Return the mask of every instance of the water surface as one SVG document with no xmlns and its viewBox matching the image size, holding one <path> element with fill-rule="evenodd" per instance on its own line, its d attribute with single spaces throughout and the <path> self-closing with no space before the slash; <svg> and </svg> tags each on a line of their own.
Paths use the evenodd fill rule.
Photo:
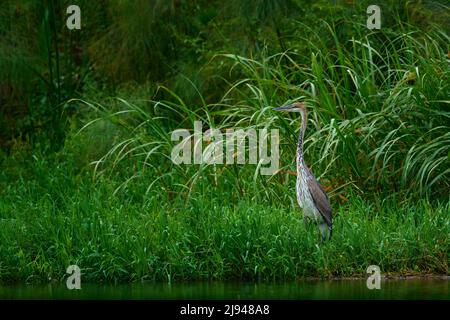
<svg viewBox="0 0 450 320">
<path fill-rule="evenodd" d="M 0 299 L 298 299 L 302 300 L 321 299 L 449 299 L 449 279 L 413 279 L 411 280 L 382 280 L 380 290 L 369 290 L 366 285 L 366 281 L 362 280 L 300 281 L 285 283 L 246 283 L 224 282 L 192 282 L 170 284 L 164 283 L 153 283 L 114 285 L 82 284 L 80 290 L 68 290 L 65 284 L 39 285 L 0 285 Z"/>
</svg>

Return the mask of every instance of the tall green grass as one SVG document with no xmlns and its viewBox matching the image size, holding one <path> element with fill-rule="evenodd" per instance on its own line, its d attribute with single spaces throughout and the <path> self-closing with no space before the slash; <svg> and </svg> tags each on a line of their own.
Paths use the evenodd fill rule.
<svg viewBox="0 0 450 320">
<path fill-rule="evenodd" d="M 384 273 L 425 273 L 448 274 L 450 162 L 449 151 L 449 88 L 448 34 L 437 27 L 430 27 L 425 34 L 412 25 L 399 23 L 395 31 L 390 27 L 371 33 L 364 25 L 344 20 L 321 22 L 313 29 L 297 21 L 291 38 L 278 38 L 289 49 L 275 54 L 269 46 L 257 54 L 216 53 L 200 70 L 217 70 L 210 80 L 217 92 L 184 75 L 177 76 L 185 91 L 163 84 L 150 88 L 132 88 L 132 97 L 108 98 L 92 90 L 85 98 L 69 100 L 64 109 L 71 122 L 63 150 L 48 155 L 45 147 L 28 152 L 18 144 L 7 157 L 1 155 L 0 191 L 0 280 L 43 281 L 64 279 L 67 265 L 78 264 L 87 281 L 116 281 L 208 279 L 293 279 L 306 276 L 326 277 L 364 274 L 368 265 L 377 264 Z M 280 170 L 272 176 L 259 176 L 257 165 L 175 165 L 169 157 L 176 142 L 171 141 L 171 131 L 181 128 L 192 130 L 195 120 L 202 120 L 205 129 L 280 129 Z M 300 120 L 298 116 L 275 113 L 272 108 L 296 100 L 306 101 L 310 109 L 305 145 L 306 161 L 330 195 L 336 229 L 332 242 L 318 243 L 316 230 L 303 225 L 295 194 L 295 153 Z M 124 21 L 124 31 L 135 24 Z"/>
<path fill-rule="evenodd" d="M 317 229 L 305 227 L 296 204 L 278 201 L 256 202 L 249 193 L 238 202 L 234 202 L 225 190 L 218 195 L 216 189 L 202 181 L 203 189 L 186 200 L 161 191 L 158 196 L 145 196 L 146 183 L 133 183 L 123 192 L 114 195 L 113 191 L 121 184 L 120 178 L 108 179 L 103 176 L 93 182 L 89 173 L 75 177 L 73 164 L 61 159 L 47 160 L 37 154 L 25 170 L 16 176 L 17 181 L 4 184 L 5 174 L 1 173 L 0 206 L 0 281 L 41 282 L 64 281 L 67 265 L 76 264 L 82 269 L 82 282 L 162 281 L 199 280 L 213 279 L 222 280 L 291 280 L 304 277 L 364 276 L 366 268 L 373 264 L 380 266 L 383 274 L 448 274 L 449 204 L 431 204 L 426 200 L 402 203 L 397 197 L 373 202 L 364 200 L 355 194 L 349 196 L 351 201 L 335 210 L 335 235 L 332 241 L 324 243 L 317 242 Z"/>
<path fill-rule="evenodd" d="M 129 179 L 124 179 L 124 185 L 148 169 L 155 178 L 148 181 L 149 191 L 167 187 L 171 192 L 180 193 L 191 189 L 199 179 L 205 179 L 218 189 L 231 189 L 256 195 L 263 194 L 263 200 L 275 196 L 284 185 L 294 182 L 284 173 L 295 168 L 296 141 L 300 123 L 299 118 L 273 112 L 272 108 L 294 100 L 305 100 L 310 106 L 309 124 L 306 135 L 306 159 L 318 177 L 325 179 L 325 186 L 339 191 L 344 186 L 354 186 L 367 195 L 379 194 L 383 197 L 394 191 L 409 193 L 418 197 L 426 194 L 447 199 L 450 188 L 449 147 L 450 143 L 449 116 L 450 71 L 446 49 L 449 36 L 436 30 L 425 35 L 409 27 L 394 37 L 387 32 L 365 33 L 351 39 L 339 39 L 334 26 L 324 23 L 335 46 L 330 49 L 325 42 L 311 31 L 303 41 L 308 44 L 307 54 L 301 55 L 291 51 L 256 59 L 227 54 L 216 56 L 217 60 L 231 61 L 230 78 L 237 78 L 233 83 L 224 78 L 224 93 L 219 101 L 208 102 L 202 95 L 201 91 L 192 83 L 201 104 L 190 105 L 175 92 L 161 85 L 154 97 L 162 96 L 166 99 L 155 99 L 136 104 L 120 99 L 95 104 L 83 100 L 70 102 L 86 106 L 97 114 L 97 118 L 88 123 L 80 132 L 99 121 L 110 121 L 117 129 L 118 142 L 94 165 L 97 172 L 116 168 L 122 162 L 129 166 Z M 170 140 L 170 133 L 177 128 L 192 129 L 195 120 L 201 120 L 205 128 L 217 128 L 223 132 L 230 128 L 279 128 L 282 142 L 280 149 L 282 169 L 277 176 L 261 177 L 256 174 L 257 166 L 219 165 L 173 165 L 169 154 L 176 143 Z M 238 186 L 252 181 L 244 190 Z M 310 58 L 306 64 L 300 62 Z"/>
</svg>

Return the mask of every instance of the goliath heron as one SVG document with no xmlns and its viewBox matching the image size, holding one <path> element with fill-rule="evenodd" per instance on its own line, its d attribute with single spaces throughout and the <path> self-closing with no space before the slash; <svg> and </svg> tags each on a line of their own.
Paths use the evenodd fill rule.
<svg viewBox="0 0 450 320">
<path fill-rule="evenodd" d="M 303 209 L 305 225 L 307 223 L 307 219 L 310 218 L 314 220 L 318 225 L 323 239 L 331 238 L 332 232 L 332 212 L 327 194 L 306 165 L 303 156 L 303 145 L 304 135 L 307 123 L 307 115 L 306 104 L 297 102 L 292 104 L 276 108 L 273 110 L 292 112 L 300 112 L 302 120 L 301 128 L 298 140 L 297 149 L 297 172 L 296 193 L 299 206 Z"/>
</svg>

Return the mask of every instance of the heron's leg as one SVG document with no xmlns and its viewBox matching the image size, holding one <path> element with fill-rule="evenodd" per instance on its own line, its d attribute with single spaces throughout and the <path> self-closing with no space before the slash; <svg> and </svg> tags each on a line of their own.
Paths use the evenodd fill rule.
<svg viewBox="0 0 450 320">
<path fill-rule="evenodd" d="M 311 232 L 311 225 L 315 226 L 314 225 L 314 221 L 311 221 L 311 218 L 305 215 L 304 214 L 303 219 L 305 227 L 306 234 L 308 234 L 308 236 Z"/>
<path fill-rule="evenodd" d="M 303 217 L 304 225 L 307 226 L 308 226 L 309 222 L 307 217 L 304 215 Z"/>
<path fill-rule="evenodd" d="M 303 219 L 306 231 L 309 233 L 310 229 L 311 229 L 311 225 L 314 225 L 314 221 L 311 221 L 311 218 L 305 215 L 304 214 Z"/>
<path fill-rule="evenodd" d="M 323 240 L 323 237 L 321 231 L 320 224 L 319 220 L 318 222 L 316 218 L 315 222 L 318 230 L 318 241 L 320 244 Z"/>
</svg>

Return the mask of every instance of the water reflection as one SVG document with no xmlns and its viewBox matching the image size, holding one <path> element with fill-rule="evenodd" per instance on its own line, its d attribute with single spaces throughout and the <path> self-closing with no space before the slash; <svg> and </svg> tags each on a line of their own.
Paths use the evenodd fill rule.
<svg viewBox="0 0 450 320">
<path fill-rule="evenodd" d="M 82 284 L 82 290 L 69 290 L 63 285 L 42 285 L 38 286 L 28 285 L 0 286 L 0 299 L 450 299 L 448 290 L 449 280 L 443 279 L 426 280 L 417 279 L 413 280 L 383 280 L 380 290 L 368 290 L 365 280 L 302 281 L 286 283 L 248 283 L 212 282 L 178 283 L 174 284 L 152 283 L 121 285 L 108 285 Z"/>
</svg>

